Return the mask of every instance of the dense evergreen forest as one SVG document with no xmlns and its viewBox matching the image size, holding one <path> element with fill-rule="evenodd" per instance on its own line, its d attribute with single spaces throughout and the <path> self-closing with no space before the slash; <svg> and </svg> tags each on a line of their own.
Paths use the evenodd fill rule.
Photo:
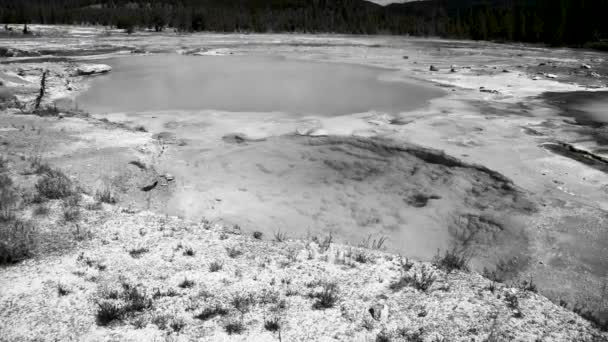
<svg viewBox="0 0 608 342">
<path fill-rule="evenodd" d="M 120 0 L 0 0 L 0 20 L 4 23 L 87 24 L 109 25 L 130 30 L 141 28 L 161 30 L 169 27 L 182 31 L 221 31 L 226 32 L 241 31 L 264 32 L 327 32 L 365 34 L 406 34 L 422 36 L 427 35 L 470 39 L 542 42 L 557 45 L 581 45 L 595 42 L 599 47 L 608 37 L 608 0 L 434 0 L 395 4 L 384 7 L 361 0 Z"/>
</svg>

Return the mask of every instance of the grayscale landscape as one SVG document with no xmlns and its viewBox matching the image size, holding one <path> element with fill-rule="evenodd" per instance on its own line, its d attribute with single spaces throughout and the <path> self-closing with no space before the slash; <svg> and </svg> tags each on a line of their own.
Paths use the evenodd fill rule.
<svg viewBox="0 0 608 342">
<path fill-rule="evenodd" d="M 379 35 L 279 33 L 186 33 L 125 30 L 100 26 L 30 25 L 31 35 L 7 34 L 0 37 L 0 265 L 0 341 L 608 341 L 608 332 L 608 55 L 602 51 L 535 44 Z"/>
</svg>

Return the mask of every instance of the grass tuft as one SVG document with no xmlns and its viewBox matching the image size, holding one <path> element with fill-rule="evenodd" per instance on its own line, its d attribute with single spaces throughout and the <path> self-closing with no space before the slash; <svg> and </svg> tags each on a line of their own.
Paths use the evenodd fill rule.
<svg viewBox="0 0 608 342">
<path fill-rule="evenodd" d="M 218 261 L 214 261 L 210 263 L 209 267 L 209 271 L 212 272 L 216 272 L 220 271 L 223 267 L 223 263 Z"/>
<path fill-rule="evenodd" d="M 279 318 L 275 317 L 264 321 L 264 326 L 265 330 L 273 332 L 279 331 L 280 329 L 280 322 Z"/>
<path fill-rule="evenodd" d="M 232 320 L 228 322 L 224 325 L 224 327 L 225 331 L 230 335 L 237 334 L 241 334 L 245 329 L 244 324 L 240 321 L 236 320 Z"/>
<path fill-rule="evenodd" d="M 39 194 L 44 197 L 50 199 L 62 199 L 70 196 L 75 193 L 73 183 L 61 170 L 52 169 L 47 171 L 37 183 L 35 187 Z"/>
<path fill-rule="evenodd" d="M 37 232 L 31 223 L 16 219 L 0 222 L 0 264 L 10 264 L 18 262 L 30 257 L 33 255 L 37 245 Z"/>
<path fill-rule="evenodd" d="M 469 258 L 461 251 L 459 251 L 455 248 L 451 250 L 446 250 L 445 254 L 441 255 L 439 251 L 435 257 L 434 256 L 433 264 L 437 267 L 444 270 L 449 273 L 455 270 L 468 271 L 468 266 Z"/>
<path fill-rule="evenodd" d="M 195 284 L 195 282 L 186 278 L 184 278 L 184 280 L 178 284 L 178 287 L 183 288 L 192 288 Z"/>
<path fill-rule="evenodd" d="M 204 309 L 198 314 L 194 317 L 201 320 L 206 321 L 218 316 L 224 316 L 226 315 L 230 312 L 219 304 L 214 305 L 216 306 L 211 306 Z"/>
<path fill-rule="evenodd" d="M 336 283 L 330 282 L 322 282 L 321 285 L 321 291 L 311 294 L 311 298 L 312 297 L 317 299 L 313 305 L 313 308 L 319 310 L 331 308 L 336 304 L 339 298 L 339 289 Z"/>
<path fill-rule="evenodd" d="M 421 291 L 427 291 L 432 285 L 436 279 L 434 275 L 428 270 L 426 266 L 423 266 L 419 274 L 417 272 L 413 275 L 403 273 L 399 279 L 389 285 L 389 288 L 394 291 L 398 291 L 402 289 L 407 286 L 411 286 Z"/>
</svg>

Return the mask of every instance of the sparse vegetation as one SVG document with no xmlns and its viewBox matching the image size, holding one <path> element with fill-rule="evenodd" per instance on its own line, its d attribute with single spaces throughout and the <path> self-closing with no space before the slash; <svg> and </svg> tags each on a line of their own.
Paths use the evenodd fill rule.
<svg viewBox="0 0 608 342">
<path fill-rule="evenodd" d="M 446 250 L 442 256 L 440 252 L 434 257 L 433 264 L 437 267 L 444 270 L 449 273 L 453 272 L 455 270 L 468 271 L 468 265 L 469 259 L 462 250 L 461 252 L 455 248 L 450 250 Z"/>
<path fill-rule="evenodd" d="M 195 282 L 191 280 L 187 279 L 189 278 L 184 278 L 184 280 L 179 283 L 178 286 L 178 287 L 183 288 L 192 288 L 195 284 Z"/>
<path fill-rule="evenodd" d="M 139 258 L 144 254 L 150 251 L 149 250 L 147 247 L 138 247 L 130 250 L 129 251 L 130 256 L 134 258 Z"/>
<path fill-rule="evenodd" d="M 287 234 L 283 232 L 280 230 L 279 230 L 274 233 L 274 241 L 279 242 L 283 242 L 287 240 Z"/>
<path fill-rule="evenodd" d="M 522 280 L 518 285 L 519 288 L 523 291 L 527 291 L 536 293 L 537 291 L 537 287 L 535 283 L 534 282 L 532 277 L 531 276 L 529 280 Z"/>
<path fill-rule="evenodd" d="M 123 282 L 120 291 L 114 290 L 109 290 L 104 293 L 102 299 L 96 304 L 99 306 L 96 314 L 98 325 L 106 325 L 115 320 L 122 320 L 125 316 L 151 308 L 153 304 L 152 299 L 148 298 L 145 292 L 139 288 Z"/>
<path fill-rule="evenodd" d="M 52 170 L 45 172 L 41 179 L 37 182 L 36 187 L 39 194 L 44 197 L 50 199 L 61 199 L 65 198 L 74 194 L 74 187 L 71 180 L 62 172 L 56 169 L 52 169 Z"/>
<path fill-rule="evenodd" d="M 18 198 L 17 192 L 14 187 L 13 180 L 7 175 L 0 173 L 0 221 L 11 221 L 14 217 L 14 210 L 17 205 Z"/>
<path fill-rule="evenodd" d="M 109 300 L 105 300 L 98 303 L 98 309 L 96 314 L 97 322 L 100 325 L 104 326 L 115 320 L 120 320 L 123 314 L 123 310 L 120 306 L 116 301 Z"/>
<path fill-rule="evenodd" d="M 328 236 L 319 244 L 319 248 L 322 254 L 323 253 L 324 253 L 330 248 L 332 243 L 333 243 L 333 233 L 331 232 L 329 232 Z"/>
<path fill-rule="evenodd" d="M 215 304 L 217 305 L 210 306 L 203 309 L 200 313 L 195 316 L 194 317 L 201 320 L 206 321 L 218 316 L 223 316 L 228 315 L 229 311 L 219 304 Z"/>
<path fill-rule="evenodd" d="M 372 235 L 368 235 L 367 239 L 361 241 L 358 246 L 362 248 L 365 248 L 375 250 L 384 250 L 385 248 L 385 244 L 387 240 L 387 237 L 380 237 L 377 239 L 372 239 Z"/>
<path fill-rule="evenodd" d="M 264 321 L 264 328 L 268 331 L 275 332 L 280 330 L 280 322 L 279 318 L 275 317 L 274 317 Z"/>
<path fill-rule="evenodd" d="M 256 302 L 254 296 L 251 294 L 235 294 L 232 299 L 231 302 L 232 306 L 243 315 L 251 310 L 251 308 Z"/>
<path fill-rule="evenodd" d="M 38 205 L 34 208 L 33 213 L 36 216 L 46 216 L 48 215 L 50 211 L 49 207 L 43 204 L 39 205 Z"/>
<path fill-rule="evenodd" d="M 32 223 L 17 219 L 13 219 L 8 221 L 0 221 L 0 264 L 5 264 L 16 263 L 32 256 L 33 256 L 37 243 L 37 232 Z"/>
<path fill-rule="evenodd" d="M 237 246 L 233 246 L 231 247 L 227 247 L 226 249 L 229 257 L 231 258 L 235 258 L 243 254 L 242 250 L 238 247 Z"/>
<path fill-rule="evenodd" d="M 339 298 L 339 289 L 336 283 L 332 282 L 322 282 L 320 286 L 321 286 L 321 291 L 316 292 L 312 292 L 310 296 L 317 299 L 313 305 L 313 308 L 319 310 L 331 308 L 336 304 Z"/>
<path fill-rule="evenodd" d="M 414 273 L 412 276 L 408 273 L 403 273 L 398 280 L 390 284 L 389 288 L 394 291 L 398 291 L 402 289 L 407 286 L 411 286 L 421 291 L 427 291 L 432 285 L 436 279 L 432 272 L 425 266 L 423 266 L 419 273 Z"/>
<path fill-rule="evenodd" d="M 80 196 L 76 195 L 72 195 L 64 199 L 63 204 L 63 217 L 64 221 L 68 222 L 72 222 L 80 220 L 80 213 L 81 215 L 79 204 L 80 200 Z"/>
<path fill-rule="evenodd" d="M 214 261 L 210 263 L 209 267 L 209 271 L 212 272 L 216 272 L 220 271 L 223 267 L 223 263 L 218 261 Z"/>
<path fill-rule="evenodd" d="M 110 186 L 106 186 L 102 189 L 97 191 L 95 196 L 96 200 L 102 203 L 112 204 L 116 204 L 118 201 L 118 199 Z"/>
<path fill-rule="evenodd" d="M 225 331 L 230 335 L 237 334 L 241 334 L 245 329 L 245 327 L 242 321 L 236 320 L 229 320 L 224 326 Z"/>
<path fill-rule="evenodd" d="M 57 286 L 57 291 L 59 296 L 65 296 L 72 292 L 64 285 L 60 283 Z"/>
<path fill-rule="evenodd" d="M 191 246 L 188 246 L 184 248 L 183 256 L 195 256 L 195 254 L 196 254 L 194 250 Z"/>
</svg>

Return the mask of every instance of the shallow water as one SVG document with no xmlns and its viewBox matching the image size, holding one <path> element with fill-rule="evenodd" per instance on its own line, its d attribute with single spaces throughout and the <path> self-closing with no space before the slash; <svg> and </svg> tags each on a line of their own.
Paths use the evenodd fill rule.
<svg viewBox="0 0 608 342">
<path fill-rule="evenodd" d="M 345 64 L 299 61 L 273 57 L 243 56 L 206 56 L 154 55 L 111 59 L 103 62 L 113 66 L 111 74 L 95 77 L 89 90 L 77 98 L 78 106 L 94 114 L 118 112 L 134 112 L 160 110 L 194 110 L 211 109 L 236 112 L 284 112 L 299 115 L 307 114 L 329 116 L 366 112 L 372 110 L 391 113 L 406 111 L 425 105 L 429 100 L 442 94 L 441 90 L 413 82 L 394 82 L 380 80 L 381 76 L 390 73 L 390 70 Z"/>
</svg>

